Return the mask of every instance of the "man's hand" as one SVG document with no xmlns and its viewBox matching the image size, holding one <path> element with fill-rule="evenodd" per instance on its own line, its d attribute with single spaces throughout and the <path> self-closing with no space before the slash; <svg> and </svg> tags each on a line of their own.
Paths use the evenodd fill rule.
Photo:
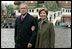
<svg viewBox="0 0 72 49">
<path fill-rule="evenodd" d="M 31 48 L 32 46 L 32 44 L 30 43 L 28 43 L 27 48 Z"/>
</svg>

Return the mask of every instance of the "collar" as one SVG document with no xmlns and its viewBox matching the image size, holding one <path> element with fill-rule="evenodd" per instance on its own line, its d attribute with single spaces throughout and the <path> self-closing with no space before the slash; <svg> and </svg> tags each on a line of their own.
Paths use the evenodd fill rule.
<svg viewBox="0 0 72 49">
<path fill-rule="evenodd" d="M 47 17 L 45 21 L 42 21 L 44 22 L 40 21 L 40 24 L 42 22 L 42 24 L 44 23 L 48 23 L 48 21 Z"/>
<path fill-rule="evenodd" d="M 27 13 L 23 16 L 21 15 L 24 19 L 25 18 L 27 14 Z"/>
</svg>

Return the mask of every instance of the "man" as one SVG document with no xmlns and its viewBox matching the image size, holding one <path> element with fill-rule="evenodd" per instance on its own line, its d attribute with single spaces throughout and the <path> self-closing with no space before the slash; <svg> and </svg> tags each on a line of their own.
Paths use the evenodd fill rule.
<svg viewBox="0 0 72 49">
<path fill-rule="evenodd" d="M 28 6 L 27 5 L 22 3 L 20 6 L 20 8 L 21 16 L 20 16 L 16 19 L 15 26 L 15 39 L 14 37 L 15 41 L 15 48 L 34 48 L 36 35 L 37 33 L 37 23 L 35 18 L 28 13 Z M 32 30 L 32 26 L 36 27 L 34 28 L 36 29 Z"/>
</svg>

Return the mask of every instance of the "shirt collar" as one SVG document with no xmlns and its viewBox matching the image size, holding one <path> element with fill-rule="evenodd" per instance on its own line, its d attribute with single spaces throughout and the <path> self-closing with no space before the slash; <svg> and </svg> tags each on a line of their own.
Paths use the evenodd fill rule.
<svg viewBox="0 0 72 49">
<path fill-rule="evenodd" d="M 25 18 L 27 14 L 27 13 L 23 16 L 21 17 Z"/>
</svg>

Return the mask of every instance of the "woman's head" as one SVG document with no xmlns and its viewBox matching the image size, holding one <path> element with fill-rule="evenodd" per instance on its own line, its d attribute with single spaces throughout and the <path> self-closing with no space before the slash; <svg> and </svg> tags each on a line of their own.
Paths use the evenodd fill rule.
<svg viewBox="0 0 72 49">
<path fill-rule="evenodd" d="M 46 8 L 42 8 L 39 12 L 39 16 L 43 19 L 47 18 L 48 12 Z"/>
</svg>

